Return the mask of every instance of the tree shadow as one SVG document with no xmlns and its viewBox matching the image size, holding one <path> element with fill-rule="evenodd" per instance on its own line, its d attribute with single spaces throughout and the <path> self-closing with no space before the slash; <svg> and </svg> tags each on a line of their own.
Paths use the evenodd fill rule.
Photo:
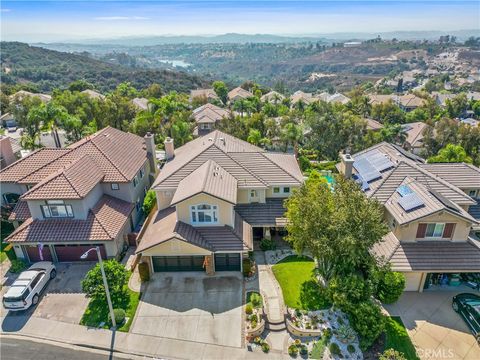
<svg viewBox="0 0 480 360">
<path fill-rule="evenodd" d="M 301 284 L 300 297 L 300 304 L 303 309 L 308 310 L 316 310 L 325 309 L 331 306 L 326 293 L 325 289 L 320 286 L 313 278 Z"/>
</svg>

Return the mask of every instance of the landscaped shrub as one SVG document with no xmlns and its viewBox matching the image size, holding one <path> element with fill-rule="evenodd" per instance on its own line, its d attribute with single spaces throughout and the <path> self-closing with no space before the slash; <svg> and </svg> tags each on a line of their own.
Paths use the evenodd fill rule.
<svg viewBox="0 0 480 360">
<path fill-rule="evenodd" d="M 327 328 L 323 330 L 323 337 L 327 339 L 328 340 L 330 340 L 332 336 L 332 330 L 329 328 Z"/>
<path fill-rule="evenodd" d="M 258 308 L 262 306 L 262 298 L 260 294 L 258 293 L 251 293 L 250 297 L 250 301 L 252 304 L 254 308 Z"/>
<path fill-rule="evenodd" d="M 400 352 L 393 349 L 387 349 L 380 355 L 379 360 L 407 360 L 403 353 Z"/>
<path fill-rule="evenodd" d="M 349 309 L 350 323 L 359 336 L 360 338 L 360 346 L 362 350 L 369 348 L 378 337 L 385 329 L 385 316 L 382 314 L 381 307 L 371 301 L 367 301 L 350 307 Z"/>
<path fill-rule="evenodd" d="M 138 269 L 140 278 L 142 283 L 144 282 L 148 282 L 150 279 L 150 273 L 149 264 L 146 262 L 142 262 L 138 264 Z"/>
<path fill-rule="evenodd" d="M 124 309 L 113 309 L 114 316 L 117 327 L 124 323 L 126 314 Z"/>
<path fill-rule="evenodd" d="M 354 330 L 349 326 L 345 325 L 341 325 L 338 329 L 337 332 L 337 336 L 340 341 L 344 343 L 349 343 L 354 341 L 356 336 L 356 334 Z"/>
<path fill-rule="evenodd" d="M 242 264 L 243 272 L 244 277 L 248 277 L 251 275 L 252 267 L 252 262 L 249 258 L 245 258 L 242 260 Z"/>
<path fill-rule="evenodd" d="M 247 304 L 245 308 L 245 312 L 247 315 L 251 315 L 253 313 L 253 309 L 251 304 Z"/>
<path fill-rule="evenodd" d="M 9 270 L 12 273 L 19 273 L 25 269 L 26 269 L 27 265 L 26 264 L 23 260 L 17 259 L 11 261 L 11 266 Z"/>
<path fill-rule="evenodd" d="M 276 249 L 276 245 L 274 240 L 268 239 L 262 239 L 260 245 L 261 250 L 263 251 L 274 250 Z"/>
<path fill-rule="evenodd" d="M 259 336 L 258 336 L 254 338 L 254 343 L 257 344 L 261 344 L 263 341 L 263 339 Z"/>
<path fill-rule="evenodd" d="M 153 208 L 156 202 L 156 198 L 155 191 L 151 190 L 149 190 L 145 196 L 142 208 L 145 215 L 147 217 Z"/>
<path fill-rule="evenodd" d="M 268 343 L 267 342 L 263 342 L 261 346 L 262 347 L 262 351 L 265 353 L 268 353 L 270 349 L 270 347 Z"/>
<path fill-rule="evenodd" d="M 356 351 L 355 347 L 351 344 L 350 343 L 347 347 L 348 352 L 351 353 L 351 354 L 356 352 Z"/>
<path fill-rule="evenodd" d="M 288 350 L 288 354 L 292 357 L 296 357 L 298 353 L 298 349 L 296 345 L 293 344 L 289 346 Z"/>
<path fill-rule="evenodd" d="M 308 353 L 308 349 L 306 345 L 301 345 L 300 350 L 300 354 L 303 355 L 307 355 Z"/>
<path fill-rule="evenodd" d="M 405 287 L 406 282 L 404 274 L 397 272 L 388 271 L 384 275 L 380 280 L 378 286 L 377 291 L 377 295 L 378 299 L 384 303 L 389 304 L 396 302 L 403 292 Z"/>
<path fill-rule="evenodd" d="M 341 353 L 341 351 L 339 345 L 335 343 L 331 343 L 329 346 L 329 349 L 332 355 L 340 355 Z"/>
</svg>

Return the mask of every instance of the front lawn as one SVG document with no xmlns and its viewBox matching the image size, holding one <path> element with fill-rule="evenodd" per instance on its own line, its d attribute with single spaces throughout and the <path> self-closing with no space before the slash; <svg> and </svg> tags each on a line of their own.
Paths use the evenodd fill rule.
<svg viewBox="0 0 480 360">
<path fill-rule="evenodd" d="M 400 317 L 387 317 L 387 322 L 385 332 L 385 349 L 389 349 L 392 348 L 404 354 L 406 359 L 413 360 L 419 360 L 415 348 L 410 339 L 403 323 Z"/>
<path fill-rule="evenodd" d="M 316 310 L 328 308 L 330 305 L 328 301 L 322 293 L 322 290 L 314 277 L 314 273 L 315 263 L 310 258 L 297 256 L 289 256 L 273 266 L 273 272 L 282 289 L 285 305 L 291 308 L 307 310 Z"/>
<path fill-rule="evenodd" d="M 1 220 L 0 229 L 1 227 L 0 236 L 0 263 L 7 259 L 7 258 L 14 259 L 16 258 L 13 248 L 7 251 L 3 250 L 10 244 L 4 243 L 4 239 L 8 236 L 14 231 L 14 227 L 13 226 L 10 222 L 2 221 Z"/>
</svg>

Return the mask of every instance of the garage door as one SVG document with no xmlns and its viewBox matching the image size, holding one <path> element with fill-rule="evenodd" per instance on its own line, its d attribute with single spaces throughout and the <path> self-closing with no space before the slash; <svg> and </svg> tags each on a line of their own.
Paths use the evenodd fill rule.
<svg viewBox="0 0 480 360">
<path fill-rule="evenodd" d="M 49 246 L 44 246 L 42 250 L 43 260 L 42 259 L 41 260 L 39 247 L 37 245 L 34 245 L 30 246 L 24 246 L 30 262 L 48 261 L 52 261 L 52 257 Z"/>
<path fill-rule="evenodd" d="M 90 251 L 86 259 L 81 259 L 80 256 L 90 249 L 98 245 L 86 244 L 81 244 L 79 245 L 56 245 L 54 246 L 58 261 L 61 262 L 67 262 L 90 261 L 97 261 L 98 259 L 96 251 Z M 100 251 L 102 255 L 102 259 L 106 259 L 106 253 L 104 245 L 100 244 Z"/>
<path fill-rule="evenodd" d="M 152 259 L 153 268 L 155 272 L 190 271 L 204 271 L 204 267 L 203 267 L 205 256 L 153 256 Z"/>
<path fill-rule="evenodd" d="M 241 259 L 240 254 L 236 253 L 218 253 L 220 254 L 215 254 L 215 270 L 218 271 L 240 271 L 241 267 L 240 263 Z"/>
</svg>

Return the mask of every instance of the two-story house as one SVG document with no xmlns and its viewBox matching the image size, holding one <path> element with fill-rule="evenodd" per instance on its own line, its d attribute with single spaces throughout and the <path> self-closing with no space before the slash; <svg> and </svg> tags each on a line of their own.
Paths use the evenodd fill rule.
<svg viewBox="0 0 480 360">
<path fill-rule="evenodd" d="M 285 224 L 283 202 L 303 181 L 303 177 L 294 155 L 279 153 L 271 153 L 222 132 L 216 130 L 207 135 L 196 139 L 175 150 L 171 139 L 167 139 L 165 143 L 167 162 L 151 188 L 156 191 L 158 209 L 140 239 L 137 251 L 150 265 L 152 271 L 205 271 L 210 274 L 216 271 L 232 270 L 237 271 L 241 270 L 243 256 L 252 249 L 254 239 L 268 238 L 272 231 L 280 230 Z"/>
<path fill-rule="evenodd" d="M 80 257 L 85 251 L 93 246 L 99 246 L 105 258 L 117 257 L 125 246 L 126 236 L 140 220 L 143 199 L 155 176 L 156 168 L 154 161 L 155 147 L 152 134 L 147 134 L 145 138 L 108 127 L 64 149 L 42 148 L 19 160 L 0 171 L 0 181 L 2 205 L 16 201 L 9 219 L 16 227 L 13 233 L 5 239 L 12 244 L 17 256 L 31 262 L 42 260 L 65 261 L 80 261 Z M 96 255 L 91 252 L 88 261 Z"/>
<path fill-rule="evenodd" d="M 196 129 L 194 130 L 194 134 L 200 136 L 206 135 L 214 129 L 222 119 L 230 117 L 231 113 L 230 110 L 222 108 L 213 104 L 207 103 L 197 108 L 192 111 L 192 115 L 197 125 Z"/>
<path fill-rule="evenodd" d="M 383 204 L 386 222 L 391 230 L 380 243 L 371 250 L 390 262 L 393 270 L 403 272 L 407 278 L 406 291 L 418 291 L 438 285 L 447 286 L 457 281 L 461 273 L 480 272 L 480 243 L 471 233 L 472 227 L 477 226 L 480 219 L 473 217 L 470 207 L 476 206 L 476 201 L 472 196 L 477 196 L 480 189 L 480 169 L 467 164 L 425 164 L 424 160 L 406 151 L 398 146 L 386 143 L 381 143 L 356 154 L 341 154 L 342 161 L 338 167 L 341 173 L 358 182 L 366 196 L 374 198 Z"/>
</svg>

